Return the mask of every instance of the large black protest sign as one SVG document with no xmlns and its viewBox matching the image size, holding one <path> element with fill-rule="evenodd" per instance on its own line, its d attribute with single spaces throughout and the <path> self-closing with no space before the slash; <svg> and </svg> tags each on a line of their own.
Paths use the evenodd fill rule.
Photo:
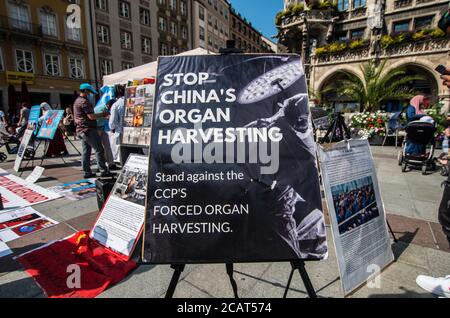
<svg viewBox="0 0 450 318">
<path fill-rule="evenodd" d="M 326 240 L 311 118 L 308 106 L 307 86 L 299 55 L 224 55 L 211 56 L 160 57 L 159 61 L 150 160 L 147 216 L 144 239 L 144 259 L 152 263 L 184 263 L 309 260 L 323 259 L 327 254 Z"/>
</svg>

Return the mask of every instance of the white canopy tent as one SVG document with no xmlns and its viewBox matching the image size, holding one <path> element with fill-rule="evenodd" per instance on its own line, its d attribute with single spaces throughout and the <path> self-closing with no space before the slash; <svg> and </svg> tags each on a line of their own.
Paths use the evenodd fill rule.
<svg viewBox="0 0 450 318">
<path fill-rule="evenodd" d="M 157 61 L 150 63 L 146 64 L 133 68 L 105 76 L 103 78 L 103 85 L 107 85 L 126 84 L 130 80 L 137 79 L 141 79 L 151 77 L 156 77 L 157 73 Z M 200 55 L 215 54 L 210 51 L 200 48 L 188 51 L 178 54 L 179 56 Z"/>
</svg>

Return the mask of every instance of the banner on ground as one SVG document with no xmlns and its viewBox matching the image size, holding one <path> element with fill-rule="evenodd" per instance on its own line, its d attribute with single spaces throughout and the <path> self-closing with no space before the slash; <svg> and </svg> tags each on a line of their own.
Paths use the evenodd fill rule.
<svg viewBox="0 0 450 318">
<path fill-rule="evenodd" d="M 7 242 L 17 239 L 24 236 L 52 226 L 59 223 L 49 218 L 30 207 L 27 207 L 22 209 L 0 212 L 0 241 Z"/>
<path fill-rule="evenodd" d="M 89 233 L 85 232 L 79 232 L 69 237 L 59 241 L 53 242 L 27 253 L 20 255 L 17 259 L 29 275 L 35 279 L 38 284 L 49 298 L 94 298 L 104 291 L 108 286 L 116 284 L 126 277 L 131 271 L 137 267 L 136 263 L 132 261 L 127 261 L 121 256 L 105 248 L 94 240 L 89 239 Z M 80 276 L 73 276 L 76 272 Z"/>
<path fill-rule="evenodd" d="M 207 56 L 159 57 L 155 107 L 150 156 L 149 185 L 144 247 L 144 259 L 153 264 L 188 263 L 319 260 L 327 257 L 327 245 L 312 126 L 304 70 L 299 55 L 234 55 Z"/>
<path fill-rule="evenodd" d="M 76 201 L 85 199 L 96 196 L 96 190 L 95 179 L 86 179 L 73 182 L 61 184 L 50 188 L 48 190 L 56 193 L 67 198 L 72 201 Z"/>
<path fill-rule="evenodd" d="M 2 202 L 5 209 L 17 209 L 42 203 L 62 197 L 56 193 L 43 188 L 37 185 L 31 184 L 20 178 L 11 174 L 0 168 L 0 190 Z"/>
<path fill-rule="evenodd" d="M 148 157 L 132 154 L 128 159 L 112 190 L 111 194 L 103 208 L 91 232 L 90 236 L 104 246 L 118 253 L 130 258 L 143 228 L 145 217 L 145 203 L 147 192 L 148 170 Z"/>
<path fill-rule="evenodd" d="M 40 179 L 42 175 L 45 170 L 45 168 L 38 166 L 36 166 L 32 172 L 25 180 L 26 182 L 34 184 L 35 183 Z"/>
<path fill-rule="evenodd" d="M 16 157 L 14 167 L 14 171 L 19 172 L 24 156 L 32 137 L 34 130 L 32 129 L 26 129 L 21 141 Z"/>
<path fill-rule="evenodd" d="M 0 242 L 0 258 L 7 256 L 11 254 L 12 254 L 12 250 L 9 248 L 7 244 L 1 241 Z"/>
<path fill-rule="evenodd" d="M 39 129 L 38 136 L 40 138 L 53 140 L 53 139 L 61 121 L 64 115 L 64 111 L 62 110 L 49 110 L 46 115 L 43 121 L 41 128 Z"/>
<path fill-rule="evenodd" d="M 128 146 L 132 146 L 149 147 L 151 136 L 151 126 L 155 89 L 155 79 L 146 79 L 145 85 L 143 81 L 140 83 L 144 85 L 132 86 L 126 87 L 126 97 L 125 112 L 123 122 L 122 144 Z M 137 84 L 137 82 L 133 82 L 133 84 Z"/>
<path fill-rule="evenodd" d="M 326 197 L 330 216 L 342 284 L 346 295 L 376 275 L 394 260 L 388 232 L 385 213 L 370 147 L 367 140 L 350 140 L 352 141 L 338 143 L 321 147 L 319 151 L 321 168 Z"/>
</svg>

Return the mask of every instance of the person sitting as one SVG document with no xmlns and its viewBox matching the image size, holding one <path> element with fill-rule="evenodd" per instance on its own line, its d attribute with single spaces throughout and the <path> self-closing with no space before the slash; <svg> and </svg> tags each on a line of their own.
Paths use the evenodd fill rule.
<svg viewBox="0 0 450 318">
<path fill-rule="evenodd" d="M 422 110 L 429 105 L 429 100 L 422 95 L 418 95 L 411 99 L 410 104 L 406 109 L 406 116 L 408 123 L 419 120 L 427 114 Z M 425 154 L 426 150 L 426 146 L 422 145 L 416 144 L 408 140 L 406 147 L 406 153 L 412 155 L 418 155 Z"/>
</svg>

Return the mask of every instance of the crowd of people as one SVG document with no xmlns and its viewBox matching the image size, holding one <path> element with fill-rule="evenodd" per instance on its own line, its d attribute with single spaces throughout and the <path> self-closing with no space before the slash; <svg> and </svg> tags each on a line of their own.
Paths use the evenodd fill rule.
<svg viewBox="0 0 450 318">
<path fill-rule="evenodd" d="M 338 224 L 339 224 L 350 218 L 367 207 L 375 201 L 375 195 L 373 187 L 373 183 L 359 188 L 343 193 L 338 194 L 333 196 L 333 200 L 335 208 L 336 208 Z"/>
<path fill-rule="evenodd" d="M 82 165 L 85 179 L 97 176 L 91 171 L 91 151 L 94 149 L 101 177 L 113 175 L 110 171 L 119 169 L 118 164 L 120 157 L 119 147 L 122 130 L 122 120 L 125 104 L 125 91 L 123 86 L 117 85 L 114 89 L 114 97 L 98 109 L 94 109 L 96 90 L 88 83 L 80 85 L 80 94 L 76 99 L 71 107 L 65 108 L 63 117 L 53 139 L 49 141 L 45 156 L 50 157 L 64 156 L 69 154 L 64 141 L 70 138 L 81 140 L 82 148 Z M 31 105 L 27 103 L 22 103 L 18 112 L 7 116 L 4 111 L 0 110 L 0 130 L 1 144 L 6 146 L 9 154 L 15 153 L 27 128 L 31 128 L 29 122 Z M 40 103 L 39 126 L 43 123 L 49 111 L 54 110 L 60 110 L 58 105 L 52 106 L 46 102 Z"/>
</svg>

